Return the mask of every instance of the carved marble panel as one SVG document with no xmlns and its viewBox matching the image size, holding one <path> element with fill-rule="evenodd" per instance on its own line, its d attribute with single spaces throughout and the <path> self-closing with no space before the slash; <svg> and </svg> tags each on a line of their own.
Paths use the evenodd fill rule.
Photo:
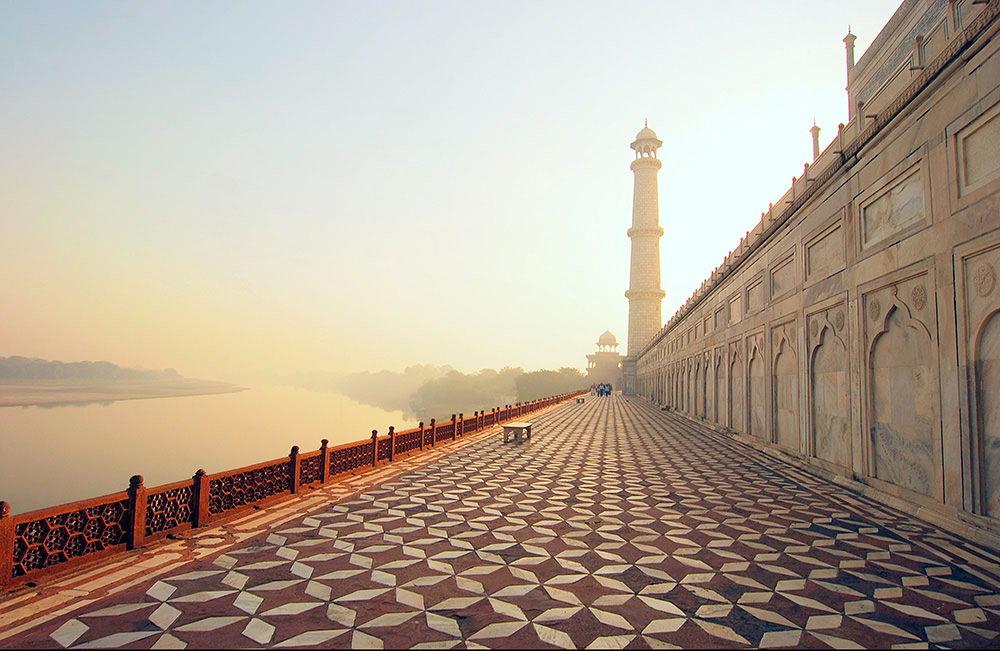
<svg viewBox="0 0 1000 651">
<path fill-rule="evenodd" d="M 714 320 L 714 330 L 720 330 L 726 326 L 726 306 L 724 305 L 716 309 L 713 316 Z"/>
<path fill-rule="evenodd" d="M 1000 176 L 1000 157 L 997 153 L 1000 149 L 1000 103 L 980 116 L 956 134 L 956 154 L 958 158 L 959 190 L 963 195 L 984 185 Z"/>
<path fill-rule="evenodd" d="M 747 313 L 760 309 L 765 304 L 765 288 L 762 279 L 758 278 L 747 287 Z"/>
<path fill-rule="evenodd" d="M 731 325 L 738 323 L 742 319 L 742 314 L 740 297 L 737 296 L 729 299 L 728 322 Z"/>
<path fill-rule="evenodd" d="M 843 268 L 845 264 L 845 249 L 843 223 L 839 220 L 821 232 L 805 243 L 805 264 L 807 281 L 820 280 Z"/>
<path fill-rule="evenodd" d="M 866 247 L 886 239 L 924 221 L 925 217 L 925 206 L 923 180 L 920 166 L 914 166 L 888 184 L 876 194 L 862 203 L 860 207 L 862 247 Z"/>
<path fill-rule="evenodd" d="M 778 297 L 793 289 L 797 286 L 794 260 L 794 256 L 789 256 L 778 262 L 771 271 L 771 297 Z"/>
</svg>

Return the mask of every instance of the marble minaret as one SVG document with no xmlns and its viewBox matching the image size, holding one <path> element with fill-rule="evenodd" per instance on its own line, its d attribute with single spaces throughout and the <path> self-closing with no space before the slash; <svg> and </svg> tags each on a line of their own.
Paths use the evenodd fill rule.
<svg viewBox="0 0 1000 651">
<path fill-rule="evenodd" d="M 655 152 L 663 144 L 647 124 L 637 135 L 631 147 L 636 153 L 636 159 L 630 164 L 634 175 L 634 191 L 632 227 L 626 232 L 631 239 L 631 265 L 629 290 L 624 294 L 629 302 L 629 312 L 627 350 L 628 357 L 635 357 L 662 327 L 661 304 L 665 294 L 661 288 L 659 240 L 665 232 L 659 225 L 657 175 L 661 165 Z"/>
</svg>

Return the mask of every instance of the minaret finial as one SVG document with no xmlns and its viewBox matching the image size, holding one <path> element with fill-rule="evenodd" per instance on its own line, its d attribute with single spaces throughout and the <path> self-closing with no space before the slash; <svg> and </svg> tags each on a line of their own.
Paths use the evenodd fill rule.
<svg viewBox="0 0 1000 651">
<path fill-rule="evenodd" d="M 648 118 L 644 119 L 644 126 L 647 127 L 648 127 Z"/>
</svg>

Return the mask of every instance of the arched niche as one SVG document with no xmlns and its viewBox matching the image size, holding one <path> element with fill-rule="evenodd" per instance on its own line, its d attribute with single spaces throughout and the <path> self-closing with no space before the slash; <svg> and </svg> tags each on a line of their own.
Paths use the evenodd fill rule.
<svg viewBox="0 0 1000 651">
<path fill-rule="evenodd" d="M 810 413 L 814 456 L 847 468 L 851 460 L 851 453 L 848 356 L 844 341 L 836 335 L 828 323 L 824 323 L 817 338 L 810 365 L 811 392 L 810 397 Z"/>
<path fill-rule="evenodd" d="M 714 379 L 715 385 L 714 398 L 715 396 L 713 417 L 716 423 L 722 425 L 726 425 L 725 418 L 725 406 L 727 398 L 725 394 L 726 384 L 726 364 L 724 358 L 723 349 L 717 349 L 713 362 L 714 368 Z"/>
<path fill-rule="evenodd" d="M 684 375 L 684 411 L 689 413 L 694 413 L 694 362 L 688 359 L 687 370 Z"/>
<path fill-rule="evenodd" d="M 746 432 L 745 416 L 746 412 L 746 399 L 743 363 L 743 357 L 738 346 L 734 346 L 731 353 L 729 368 L 729 393 L 730 427 L 735 431 Z"/>
<path fill-rule="evenodd" d="M 748 378 L 749 414 L 749 426 L 750 434 L 764 440 L 768 440 L 767 425 L 767 404 L 765 388 L 766 384 L 766 361 L 760 348 L 759 343 L 755 341 L 751 346 L 748 355 Z"/>
<path fill-rule="evenodd" d="M 773 366 L 772 387 L 772 396 L 774 420 L 775 440 L 779 445 L 794 450 L 800 450 L 800 440 L 798 404 L 798 365 L 794 348 L 786 334 L 782 333 L 777 343 Z"/>
<path fill-rule="evenodd" d="M 1000 518 L 1000 309 L 993 312 L 985 319 L 976 339 L 975 348 L 975 391 L 976 395 L 978 442 L 980 473 L 980 501 L 983 514 L 993 518 Z"/>
<path fill-rule="evenodd" d="M 896 299 L 887 310 L 871 346 L 868 365 L 870 396 L 870 454 L 872 473 L 879 479 L 931 497 L 940 497 L 938 386 L 933 356 L 934 351 L 930 334 L 924 325 L 913 319 L 905 305 Z"/>
<path fill-rule="evenodd" d="M 700 412 L 699 415 L 703 418 L 707 418 L 710 401 L 709 389 L 711 386 L 709 379 L 711 367 L 710 364 L 710 355 L 706 353 L 701 357 L 703 371 L 700 384 L 701 398 L 698 407 Z"/>
<path fill-rule="evenodd" d="M 694 388 L 694 407 L 693 411 L 696 416 L 704 417 L 704 371 L 700 357 L 695 363 Z"/>
</svg>

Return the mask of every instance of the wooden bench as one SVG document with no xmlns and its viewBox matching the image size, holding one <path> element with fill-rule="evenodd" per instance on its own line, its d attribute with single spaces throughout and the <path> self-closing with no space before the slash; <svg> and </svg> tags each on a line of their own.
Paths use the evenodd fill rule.
<svg viewBox="0 0 1000 651">
<path fill-rule="evenodd" d="M 522 432 L 528 440 L 531 438 L 531 431 L 532 423 L 526 422 L 511 422 L 509 423 L 503 424 L 504 438 L 504 444 L 508 442 L 510 436 L 513 435 L 515 440 L 520 440 Z"/>
<path fill-rule="evenodd" d="M 582 397 L 577 397 L 576 399 L 576 403 L 584 403 L 585 401 L 586 400 Z"/>
</svg>

